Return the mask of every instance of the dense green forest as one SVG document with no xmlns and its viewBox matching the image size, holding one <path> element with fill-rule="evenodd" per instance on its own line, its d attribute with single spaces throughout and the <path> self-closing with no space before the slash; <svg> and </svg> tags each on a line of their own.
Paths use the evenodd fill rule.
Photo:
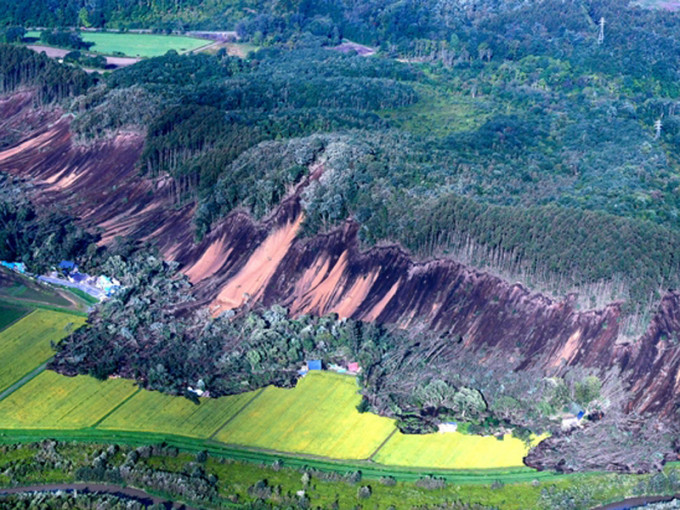
<svg viewBox="0 0 680 510">
<path fill-rule="evenodd" d="M 680 207 L 680 175 L 677 170 L 678 116 L 671 95 L 673 82 L 662 78 L 677 66 L 657 59 L 658 76 L 635 68 L 602 70 L 600 60 L 582 55 L 479 57 L 444 65 L 440 62 L 416 65 L 379 57 L 363 58 L 322 49 L 263 49 L 244 60 L 221 53 L 215 56 L 170 54 L 115 72 L 75 103 L 74 129 L 84 137 L 96 136 L 127 125 L 146 125 L 147 138 L 140 166 L 150 177 L 166 171 L 174 176 L 176 201 L 197 200 L 196 235 L 199 239 L 235 207 L 244 206 L 259 218 L 279 203 L 288 188 L 305 177 L 312 162 L 324 162 L 325 173 L 302 192 L 307 235 L 328 229 L 351 217 L 359 223 L 361 242 L 396 241 L 420 255 L 451 253 L 472 259 L 475 264 L 532 279 L 532 286 L 558 294 L 596 283 L 618 281 L 615 295 L 585 297 L 584 303 L 621 298 L 645 308 L 656 300 L 661 290 L 677 284 L 677 220 Z M 594 39 L 581 42 L 591 52 L 603 51 Z M 653 125 L 660 117 L 664 126 L 657 135 Z"/>
<path fill-rule="evenodd" d="M 61 211 L 56 207 L 37 207 L 30 201 L 31 189 L 28 185 L 15 181 L 3 174 L 0 174 L 0 260 L 24 262 L 30 271 L 38 274 L 66 259 L 80 258 L 85 263 L 97 255 L 96 242 L 98 238 L 75 224 L 74 219 Z"/>
</svg>

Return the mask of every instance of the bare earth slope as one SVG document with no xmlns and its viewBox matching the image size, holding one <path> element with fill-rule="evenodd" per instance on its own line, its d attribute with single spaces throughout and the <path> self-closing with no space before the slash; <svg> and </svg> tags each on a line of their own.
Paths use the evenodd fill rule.
<svg viewBox="0 0 680 510">
<path fill-rule="evenodd" d="M 142 179 L 135 167 L 144 139 L 137 134 L 120 134 L 114 139 L 88 146 L 74 146 L 69 131 L 69 119 L 56 110 L 48 115 L 34 110 L 26 93 L 0 101 L 0 141 L 0 170 L 32 179 L 40 188 L 40 200 L 57 201 L 89 226 L 103 230 L 103 242 L 110 242 L 117 234 L 155 241 L 166 256 L 180 262 L 194 284 L 200 302 L 211 306 L 214 313 L 249 302 L 282 303 L 297 314 L 335 312 L 342 316 L 438 330 L 460 339 L 472 349 L 495 346 L 517 361 L 517 370 L 531 366 L 544 368 L 547 373 L 559 373 L 567 364 L 604 368 L 618 366 L 627 371 L 626 376 L 634 393 L 627 409 L 671 415 L 675 409 L 680 381 L 680 347 L 671 340 L 680 332 L 680 294 L 668 293 L 645 334 L 635 342 L 622 342 L 618 324 L 620 309 L 616 303 L 598 311 L 577 311 L 569 298 L 558 303 L 514 284 L 448 260 L 416 261 L 397 246 L 378 247 L 362 253 L 358 248 L 355 225 L 350 222 L 328 234 L 305 240 L 298 235 L 303 215 L 296 196 L 290 197 L 263 223 L 256 223 L 243 211 L 234 212 L 198 244 L 194 244 L 191 220 L 193 204 L 175 209 L 167 181 Z M 11 126 L 29 126 L 19 137 Z"/>
</svg>

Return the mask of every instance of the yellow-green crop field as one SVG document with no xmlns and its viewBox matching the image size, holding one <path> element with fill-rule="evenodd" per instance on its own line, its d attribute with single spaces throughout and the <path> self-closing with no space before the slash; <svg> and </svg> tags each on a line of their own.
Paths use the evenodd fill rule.
<svg viewBox="0 0 680 510">
<path fill-rule="evenodd" d="M 457 432 L 420 435 L 408 435 L 400 433 L 395 434 L 375 456 L 374 460 L 379 463 L 388 465 L 418 467 L 427 467 L 447 469 L 476 469 L 517 467 L 523 465 L 522 460 L 528 452 L 528 448 L 523 441 L 506 434 L 502 441 L 492 436 L 483 436 L 467 435 Z"/>
<path fill-rule="evenodd" d="M 257 447 L 296 453 L 305 453 L 340 459 L 367 459 L 394 430 L 393 420 L 368 413 L 359 413 L 356 408 L 360 400 L 357 383 L 353 377 L 329 373 L 311 372 L 291 390 L 269 387 L 217 434 L 216 439 L 225 443 Z"/>
<path fill-rule="evenodd" d="M 159 392 L 142 390 L 105 419 L 98 427 L 103 429 L 178 434 L 185 436 L 200 438 L 207 438 L 211 435 L 253 398 L 255 392 L 213 399 L 207 398 L 200 399 L 201 405 L 197 405 L 185 398 L 167 395 Z"/>
<path fill-rule="evenodd" d="M 405 435 L 396 431 L 394 420 L 355 410 L 360 398 L 356 381 L 352 377 L 325 372 L 312 372 L 293 389 L 267 388 L 261 391 L 214 399 L 202 399 L 199 406 L 184 398 L 137 389 L 132 381 L 117 379 L 102 381 L 86 376 L 66 377 L 47 370 L 0 401 L 0 429 L 54 429 L 73 430 L 94 427 L 104 430 L 174 434 L 199 439 L 212 438 L 223 443 L 293 453 L 301 453 L 337 459 L 354 460 L 369 459 L 384 465 L 449 469 L 506 468 L 520 466 L 529 448 L 521 441 L 506 435 L 505 440 L 456 433 L 417 435 Z"/>
<path fill-rule="evenodd" d="M 51 371 L 45 371 L 8 396 L 0 402 L 0 428 L 9 429 L 77 429 L 92 426 L 125 399 L 132 395 L 137 390 L 132 381 L 117 379 L 102 381 L 86 376 L 66 377 Z"/>
<path fill-rule="evenodd" d="M 269 387 L 217 434 L 216 439 L 225 443 L 257 447 L 287 452 L 311 454 L 339 459 L 367 459 L 394 430 L 393 420 L 368 413 L 359 413 L 355 407 L 360 401 L 357 383 L 352 377 L 329 373 L 311 372 L 292 390 Z"/>
<path fill-rule="evenodd" d="M 69 314 L 46 310 L 36 310 L 31 313 L 6 329 L 0 332 L 0 387 L 0 391 L 8 387 L 52 356 L 51 341 L 60 341 L 67 333 L 66 326 L 73 323 L 73 329 L 83 325 L 85 318 Z"/>
</svg>

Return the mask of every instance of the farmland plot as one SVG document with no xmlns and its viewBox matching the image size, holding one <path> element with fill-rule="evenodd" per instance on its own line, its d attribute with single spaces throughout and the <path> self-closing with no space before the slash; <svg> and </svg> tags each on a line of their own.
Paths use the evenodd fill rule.
<svg viewBox="0 0 680 510">
<path fill-rule="evenodd" d="M 156 391 L 149 391 L 143 390 L 124 404 L 101 423 L 98 428 L 103 429 L 163 433 L 168 433 L 206 439 L 253 398 L 254 392 L 214 399 L 206 398 L 200 399 L 201 403 L 197 405 L 185 398 L 181 397 L 166 395 Z"/>
<path fill-rule="evenodd" d="M 1 331 L 27 314 L 30 310 L 29 308 L 11 304 L 0 303 L 0 331 Z"/>
<path fill-rule="evenodd" d="M 69 330 L 80 326 L 86 321 L 83 317 L 57 312 L 45 310 L 36 310 L 31 313 L 6 329 L 0 332 L 0 360 L 4 360 L 0 365 L 0 391 L 8 387 L 52 356 L 51 341 L 58 341 L 65 336 Z"/>
<path fill-rule="evenodd" d="M 393 420 L 368 413 L 360 414 L 355 407 L 360 401 L 357 383 L 352 377 L 322 372 L 311 372 L 293 389 L 284 389 L 269 387 L 217 434 L 215 438 L 225 443 L 257 447 L 287 452 L 311 454 L 340 459 L 364 459 L 370 456 L 395 428 Z"/>
<path fill-rule="evenodd" d="M 440 434 L 438 433 L 423 435 L 407 435 L 400 433 L 395 434 L 374 457 L 375 462 L 388 465 L 416 467 L 426 467 L 448 469 L 473 469 L 502 468 L 523 466 L 522 460 L 528 452 L 528 448 L 523 441 L 507 435 L 501 440 L 491 436 L 466 435 L 458 432 Z"/>
<path fill-rule="evenodd" d="M 0 429 L 76 429 L 92 426 L 123 401 L 134 393 L 136 389 L 132 381 L 119 379 L 102 381 L 86 376 L 66 377 L 51 371 L 45 371 L 11 394 L 0 402 Z"/>
</svg>

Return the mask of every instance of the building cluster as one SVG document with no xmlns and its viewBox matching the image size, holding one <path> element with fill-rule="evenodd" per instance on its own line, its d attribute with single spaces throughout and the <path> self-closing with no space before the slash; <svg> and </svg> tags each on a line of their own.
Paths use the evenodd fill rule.
<svg viewBox="0 0 680 510">
<path fill-rule="evenodd" d="M 350 375 L 356 375 L 360 373 L 361 369 L 357 361 L 347 362 L 345 366 L 336 364 L 332 364 L 328 365 L 327 370 Z M 316 370 L 325 370 L 321 360 L 309 360 L 298 369 L 298 375 L 305 376 L 308 372 Z"/>
<path fill-rule="evenodd" d="M 110 297 L 122 288 L 120 283 L 117 279 L 104 275 L 92 276 L 88 274 L 80 272 L 76 263 L 72 261 L 62 260 L 59 265 L 47 274 L 38 276 L 37 279 L 42 282 L 60 286 L 78 289 L 101 301 Z M 32 277 L 36 276 L 27 271 L 26 265 L 22 262 L 16 262 L 0 261 L 0 266 L 17 273 Z"/>
</svg>

